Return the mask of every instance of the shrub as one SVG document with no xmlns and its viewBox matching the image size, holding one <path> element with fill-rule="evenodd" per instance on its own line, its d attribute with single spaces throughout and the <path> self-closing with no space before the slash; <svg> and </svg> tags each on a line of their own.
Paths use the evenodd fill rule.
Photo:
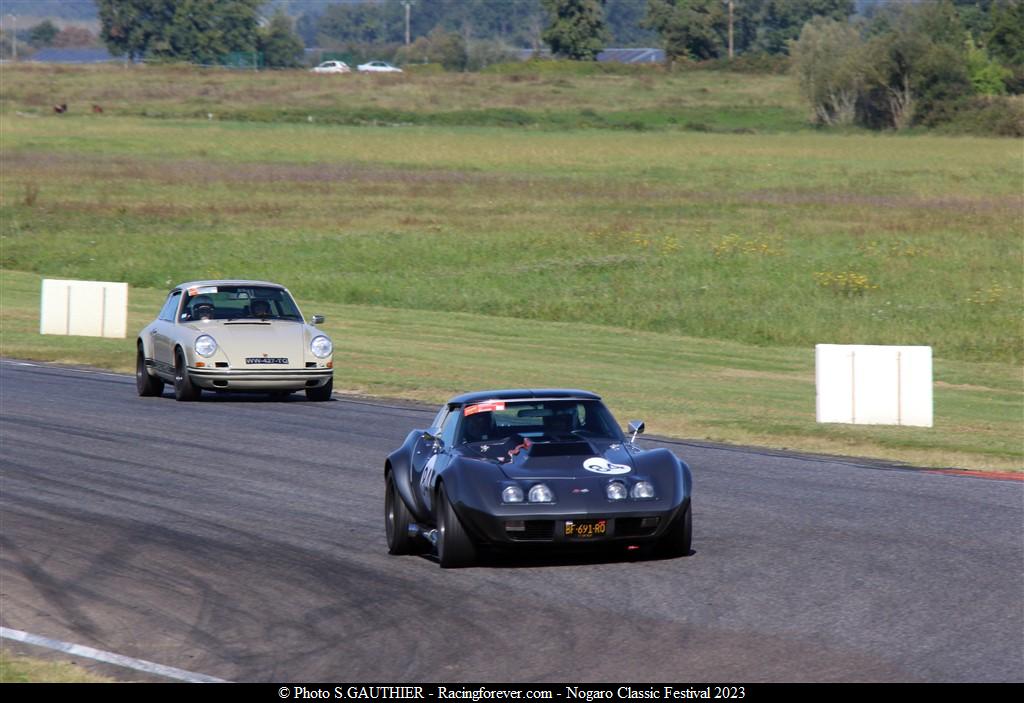
<svg viewBox="0 0 1024 703">
<path fill-rule="evenodd" d="M 782 75 L 788 72 L 791 66 L 791 59 L 788 55 L 753 52 L 740 55 L 732 59 L 720 58 L 703 61 L 692 65 L 695 69 L 728 71 L 747 74 L 766 75 Z"/>
<path fill-rule="evenodd" d="M 972 38 L 968 37 L 966 44 L 967 69 L 972 83 L 977 93 L 983 95 L 1004 95 L 1007 91 L 1006 81 L 1014 74 L 991 58 L 986 50 L 975 43 Z"/>
<path fill-rule="evenodd" d="M 958 109 L 942 127 L 941 131 L 949 133 L 1017 137 L 1024 137 L 1024 96 L 978 96 L 960 105 Z"/>
<path fill-rule="evenodd" d="M 448 71 L 461 71 L 466 69 L 468 58 L 466 44 L 461 35 L 453 32 L 445 32 L 439 29 L 434 29 L 428 36 L 418 38 L 408 46 L 403 46 L 396 50 L 394 58 L 396 62 L 403 64 L 424 63 L 431 63 L 440 64 Z"/>
<path fill-rule="evenodd" d="M 403 63 L 402 67 L 405 72 L 417 75 L 423 75 L 427 76 L 438 75 L 445 73 L 445 67 L 439 63 Z"/>
<path fill-rule="evenodd" d="M 801 92 L 811 105 L 815 123 L 827 125 L 849 125 L 854 121 L 856 104 L 865 82 L 864 54 L 858 32 L 850 25 L 819 17 L 804 25 L 798 41 L 791 43 L 792 69 L 797 78 Z"/>
</svg>

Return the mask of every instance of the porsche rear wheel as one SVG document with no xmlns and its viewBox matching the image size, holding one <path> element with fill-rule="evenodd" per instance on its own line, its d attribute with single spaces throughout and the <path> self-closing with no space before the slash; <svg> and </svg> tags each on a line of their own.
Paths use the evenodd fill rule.
<svg viewBox="0 0 1024 703">
<path fill-rule="evenodd" d="M 317 387 L 307 388 L 305 391 L 307 398 L 311 401 L 327 401 L 331 398 L 333 390 L 333 379 L 332 377 L 325 385 Z"/>
<path fill-rule="evenodd" d="M 396 555 L 411 554 L 416 551 L 416 544 L 414 538 L 410 537 L 408 529 L 411 522 L 411 514 L 397 490 L 392 476 L 389 472 L 386 479 L 385 508 L 385 519 L 388 550 L 389 554 Z"/>
<path fill-rule="evenodd" d="M 469 565 L 475 559 L 476 553 L 475 546 L 464 528 L 449 500 L 442 484 L 438 492 L 437 502 L 438 528 L 437 551 L 441 568 L 457 568 Z"/>
<path fill-rule="evenodd" d="M 174 392 L 176 401 L 194 401 L 199 399 L 203 390 L 193 384 L 189 375 L 183 351 L 177 349 L 175 356 L 175 371 Z"/>
<path fill-rule="evenodd" d="M 669 529 L 658 544 L 657 552 L 660 556 L 671 557 L 688 556 L 691 550 L 692 536 L 692 524 L 690 503 L 687 503 L 683 513 Z"/>
<path fill-rule="evenodd" d="M 140 343 L 137 353 L 136 374 L 137 393 L 140 396 L 146 397 L 151 396 L 160 396 L 164 388 L 164 382 L 158 378 L 151 376 L 146 365 L 144 351 Z"/>
</svg>

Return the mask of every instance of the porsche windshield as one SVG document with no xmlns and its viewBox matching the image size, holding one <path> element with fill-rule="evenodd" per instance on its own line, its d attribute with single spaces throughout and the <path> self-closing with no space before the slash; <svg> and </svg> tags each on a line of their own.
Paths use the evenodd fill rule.
<svg viewBox="0 0 1024 703">
<path fill-rule="evenodd" d="M 622 434 L 610 413 L 599 400 L 554 399 L 550 400 L 511 401 L 500 400 L 469 404 L 463 408 L 458 443 L 493 442 L 518 435 L 536 442 L 561 442 L 593 439 L 622 440 Z"/>
<path fill-rule="evenodd" d="M 223 320 L 246 319 L 273 320 L 302 320 L 297 306 L 288 292 L 281 288 L 262 286 L 219 286 L 200 286 L 186 290 L 181 312 L 181 320 L 195 320 L 208 319 Z"/>
</svg>

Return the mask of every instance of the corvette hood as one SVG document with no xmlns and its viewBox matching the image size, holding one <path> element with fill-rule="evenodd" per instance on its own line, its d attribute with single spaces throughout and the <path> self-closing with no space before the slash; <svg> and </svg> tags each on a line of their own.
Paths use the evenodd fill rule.
<svg viewBox="0 0 1024 703">
<path fill-rule="evenodd" d="M 534 443 L 506 457 L 505 461 L 499 464 L 506 477 L 513 480 L 590 478 L 628 474 L 634 470 L 634 460 L 620 443 L 573 442 L 569 443 Z"/>
<path fill-rule="evenodd" d="M 303 367 L 305 362 L 306 336 L 305 325 L 300 322 L 273 320 L 264 322 L 254 321 L 213 321 L 196 323 L 190 326 L 200 334 L 207 334 L 213 337 L 233 367 L 246 366 L 245 358 L 288 358 L 287 367 Z"/>
</svg>

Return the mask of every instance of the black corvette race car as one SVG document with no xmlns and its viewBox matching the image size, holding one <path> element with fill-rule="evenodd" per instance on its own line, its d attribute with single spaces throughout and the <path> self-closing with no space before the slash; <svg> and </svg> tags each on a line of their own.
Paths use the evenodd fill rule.
<svg viewBox="0 0 1024 703">
<path fill-rule="evenodd" d="M 689 554 L 691 541 L 691 475 L 687 465 L 666 449 L 641 450 L 632 443 L 644 427 L 642 422 L 630 423 L 631 438 L 624 435 L 598 395 L 584 391 L 545 389 L 486 391 L 457 396 L 441 407 L 430 428 L 412 431 L 400 448 L 388 456 L 385 466 L 385 513 L 388 548 L 391 554 L 415 553 L 434 545 L 442 568 L 462 566 L 474 561 L 479 547 L 529 547 L 548 546 L 570 548 L 601 545 L 648 549 L 669 556 Z"/>
</svg>

